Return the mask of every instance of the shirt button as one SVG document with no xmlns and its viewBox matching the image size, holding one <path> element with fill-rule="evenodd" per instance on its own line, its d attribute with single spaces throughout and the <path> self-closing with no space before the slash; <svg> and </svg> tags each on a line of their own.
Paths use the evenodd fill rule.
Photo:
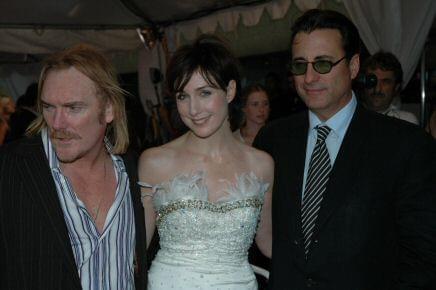
<svg viewBox="0 0 436 290">
<path fill-rule="evenodd" d="M 318 244 L 318 240 L 316 238 L 313 242 L 316 244 Z"/>
<path fill-rule="evenodd" d="M 293 241 L 294 245 L 299 245 L 299 244 L 298 240 L 295 240 Z"/>
</svg>

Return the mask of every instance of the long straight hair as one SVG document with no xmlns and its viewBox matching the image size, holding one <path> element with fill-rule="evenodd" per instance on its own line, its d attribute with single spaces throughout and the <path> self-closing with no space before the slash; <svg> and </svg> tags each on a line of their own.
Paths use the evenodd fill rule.
<svg viewBox="0 0 436 290">
<path fill-rule="evenodd" d="M 108 101 L 113 107 L 114 113 L 114 119 L 108 126 L 106 136 L 113 145 L 112 153 L 117 154 L 125 153 L 129 144 L 129 139 L 126 114 L 125 109 L 125 101 L 124 97 L 125 91 L 119 85 L 113 66 L 103 54 L 93 47 L 85 44 L 80 44 L 73 47 L 52 55 L 45 60 L 39 79 L 37 105 L 37 111 L 41 114 L 28 128 L 26 132 L 28 136 L 34 135 L 40 132 L 42 128 L 48 127 L 42 115 L 42 110 L 41 93 L 46 79 L 49 72 L 59 70 L 67 69 L 73 67 L 85 75 L 93 81 L 97 90 L 97 96 L 105 105 Z"/>
</svg>

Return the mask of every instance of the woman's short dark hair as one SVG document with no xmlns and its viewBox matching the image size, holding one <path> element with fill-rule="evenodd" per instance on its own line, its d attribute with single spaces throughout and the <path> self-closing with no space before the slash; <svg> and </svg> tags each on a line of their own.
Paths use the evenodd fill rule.
<svg viewBox="0 0 436 290">
<path fill-rule="evenodd" d="M 169 62 L 166 73 L 166 80 L 168 93 L 173 97 L 178 92 L 182 91 L 194 73 L 198 71 L 203 77 L 209 85 L 226 91 L 228 85 L 231 80 L 236 81 L 236 97 L 240 92 L 240 83 L 239 64 L 238 60 L 231 52 L 227 45 L 220 39 L 211 35 L 202 35 L 193 44 L 183 46 L 176 51 Z"/>
<path fill-rule="evenodd" d="M 347 60 L 351 60 L 354 55 L 360 53 L 360 40 L 359 33 L 355 25 L 347 17 L 340 13 L 335 11 L 329 10 L 312 9 L 306 12 L 296 20 L 291 31 L 291 46 L 297 33 L 302 32 L 309 33 L 319 29 L 337 29 L 340 33 L 342 37 L 342 43 L 345 54 Z"/>
</svg>

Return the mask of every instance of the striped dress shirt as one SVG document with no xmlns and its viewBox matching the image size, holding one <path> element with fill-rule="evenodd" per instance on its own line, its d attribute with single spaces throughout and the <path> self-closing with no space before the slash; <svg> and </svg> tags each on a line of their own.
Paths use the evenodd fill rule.
<svg viewBox="0 0 436 290">
<path fill-rule="evenodd" d="M 78 198 L 66 176 L 62 174 L 57 157 L 45 128 L 41 135 L 43 140 L 44 148 L 54 180 L 67 227 L 70 240 L 77 268 L 83 289 L 88 290 L 118 289 L 123 290 L 134 289 L 134 273 L 133 264 L 135 245 L 135 231 L 134 214 L 128 178 L 123 161 L 119 156 L 111 154 L 117 179 L 117 187 L 114 202 L 108 212 L 103 231 L 99 233 L 93 219 L 87 210 L 83 202 Z M 106 149 L 110 152 L 111 146 L 109 142 L 105 140 Z"/>
</svg>

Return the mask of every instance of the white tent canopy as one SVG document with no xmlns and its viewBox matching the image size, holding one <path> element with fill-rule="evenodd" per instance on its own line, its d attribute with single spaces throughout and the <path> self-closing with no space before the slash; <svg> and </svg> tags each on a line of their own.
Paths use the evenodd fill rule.
<svg viewBox="0 0 436 290">
<path fill-rule="evenodd" d="M 34 54 L 50 53 L 69 46 L 78 42 L 85 42 L 93 44 L 107 51 L 133 50 L 140 46 L 140 42 L 135 31 L 136 27 L 145 27 L 153 25 L 166 26 L 171 23 L 209 13 L 213 11 L 233 6 L 261 3 L 266 1 L 241 0 L 237 1 L 232 0 L 220 1 L 204 0 L 182 1 L 160 0 L 79 0 L 46 1 L 32 0 L 0 1 L 0 50 L 4 52 Z"/>
</svg>

